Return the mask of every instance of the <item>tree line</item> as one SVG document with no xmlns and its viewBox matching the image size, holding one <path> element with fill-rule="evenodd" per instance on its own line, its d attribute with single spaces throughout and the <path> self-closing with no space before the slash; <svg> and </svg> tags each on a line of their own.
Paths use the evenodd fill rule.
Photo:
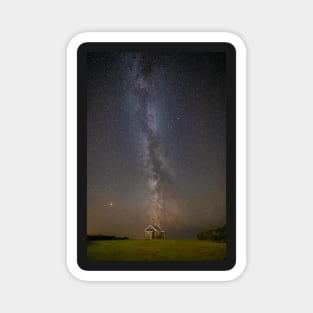
<svg viewBox="0 0 313 313">
<path fill-rule="evenodd" d="M 200 240 L 207 240 L 221 242 L 226 242 L 226 225 L 223 225 L 225 226 L 201 232 L 197 234 L 197 238 Z"/>
<path fill-rule="evenodd" d="M 126 240 L 130 238 L 127 237 L 120 237 L 104 235 L 87 235 L 87 241 L 105 240 Z"/>
</svg>

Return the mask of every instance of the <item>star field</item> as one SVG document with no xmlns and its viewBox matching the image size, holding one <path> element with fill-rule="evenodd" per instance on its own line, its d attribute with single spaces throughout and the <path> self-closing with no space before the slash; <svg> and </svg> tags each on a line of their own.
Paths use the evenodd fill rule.
<svg viewBox="0 0 313 313">
<path fill-rule="evenodd" d="M 153 223 L 165 229 L 170 238 L 194 238 L 198 232 L 225 224 L 226 218 L 226 112 L 225 57 L 224 53 L 164 53 L 114 52 L 100 53 L 88 53 L 87 120 L 87 234 L 102 234 L 142 238 L 144 229 L 148 224 Z"/>
</svg>

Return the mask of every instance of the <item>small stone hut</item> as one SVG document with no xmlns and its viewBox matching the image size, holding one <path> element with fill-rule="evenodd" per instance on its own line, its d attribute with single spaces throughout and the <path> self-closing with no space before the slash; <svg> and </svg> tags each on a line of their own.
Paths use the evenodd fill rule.
<svg viewBox="0 0 313 313">
<path fill-rule="evenodd" d="M 166 238 L 166 234 L 164 230 L 163 231 L 160 227 L 151 224 L 147 226 L 144 231 L 144 239 L 164 239 Z"/>
</svg>

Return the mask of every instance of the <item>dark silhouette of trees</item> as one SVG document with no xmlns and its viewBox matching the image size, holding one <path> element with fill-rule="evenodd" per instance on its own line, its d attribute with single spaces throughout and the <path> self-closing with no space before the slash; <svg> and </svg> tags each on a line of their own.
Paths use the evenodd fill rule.
<svg viewBox="0 0 313 313">
<path fill-rule="evenodd" d="M 120 237 L 104 235 L 87 235 L 87 240 L 89 241 L 106 240 L 126 240 L 130 238 L 126 237 Z"/>
<path fill-rule="evenodd" d="M 201 232 L 197 234 L 197 238 L 200 240 L 205 240 L 221 242 L 226 242 L 226 225 L 223 225 L 225 226 L 213 229 L 212 229 L 208 231 Z"/>
</svg>

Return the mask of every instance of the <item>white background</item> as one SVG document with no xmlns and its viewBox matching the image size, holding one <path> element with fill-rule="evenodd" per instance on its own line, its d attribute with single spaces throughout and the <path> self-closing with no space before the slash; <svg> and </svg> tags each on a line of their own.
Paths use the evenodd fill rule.
<svg viewBox="0 0 313 313">
<path fill-rule="evenodd" d="M 93 312 L 97 311 L 116 312 L 231 312 L 308 312 L 313 310 L 310 287 L 313 276 L 312 232 L 313 156 L 312 150 L 313 124 L 312 75 L 313 71 L 312 8 L 309 1 L 168 1 L 2 1 L 0 5 L 0 144 L 0 204 L 1 210 L 0 229 L 1 247 L 0 262 L 1 312 Z M 78 281 L 68 273 L 65 263 L 65 192 L 66 60 L 66 45 L 72 36 L 83 31 L 126 31 L 229 31 L 240 35 L 246 43 L 248 55 L 248 260 L 246 272 L 235 281 L 215 283 L 89 283 Z"/>
</svg>

